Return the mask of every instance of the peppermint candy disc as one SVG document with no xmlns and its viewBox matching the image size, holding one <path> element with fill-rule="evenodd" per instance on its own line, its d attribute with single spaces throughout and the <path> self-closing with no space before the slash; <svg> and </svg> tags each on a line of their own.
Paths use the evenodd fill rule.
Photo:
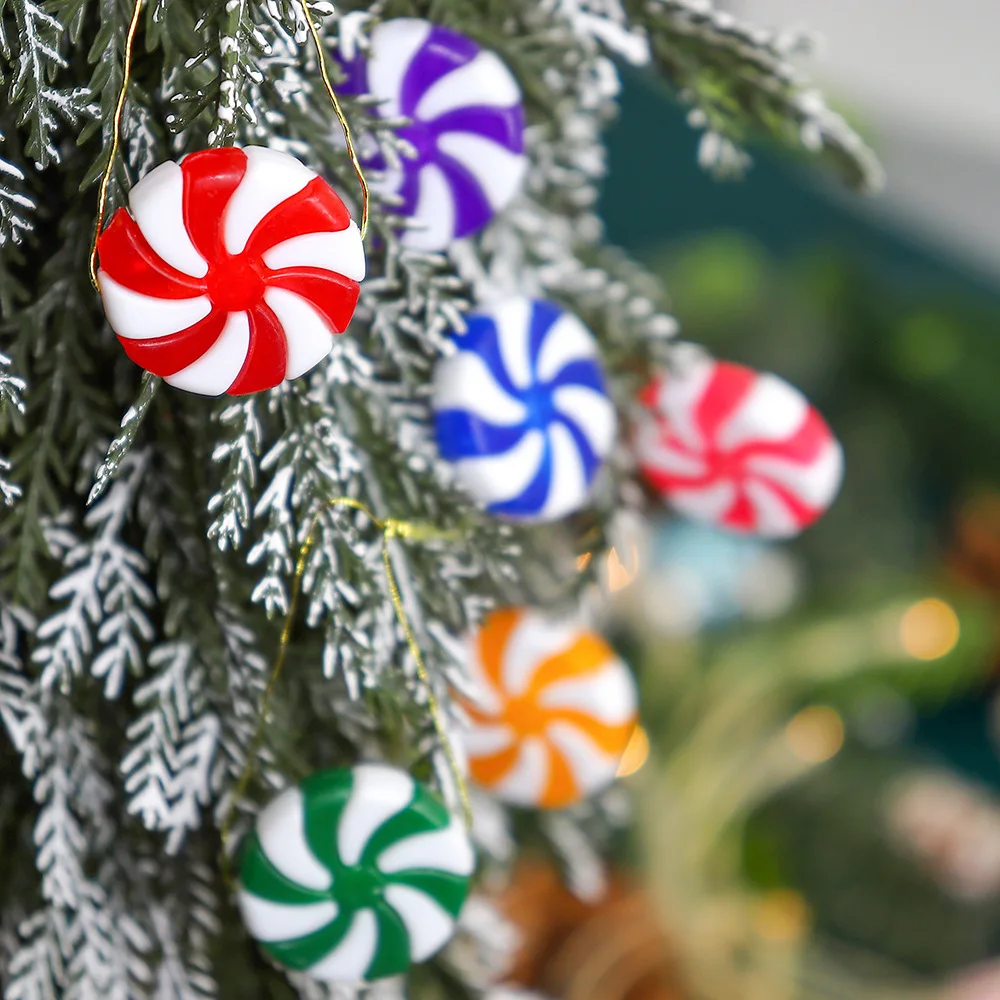
<svg viewBox="0 0 1000 1000">
<path fill-rule="evenodd" d="M 178 388 L 204 395 L 253 393 L 306 373 L 330 353 L 334 334 L 343 332 L 353 316 L 366 266 L 360 233 L 341 200 L 324 180 L 289 154 L 262 147 L 207 149 L 155 167 L 130 191 L 129 210 L 119 208 L 97 243 L 100 259 L 99 284 L 108 321 L 131 359 Z"/>
<path fill-rule="evenodd" d="M 376 111 L 387 118 L 407 117 L 411 123 L 398 131 L 415 149 L 417 157 L 403 159 L 400 167 L 392 170 L 380 154 L 364 156 L 365 166 L 385 173 L 380 189 L 401 198 L 400 214 L 412 218 L 417 226 L 402 233 L 403 244 L 417 249 L 433 251 L 445 249 L 451 241 L 480 231 L 520 190 L 527 164 L 524 154 L 524 116 L 518 82 L 494 53 L 483 50 L 467 36 L 420 19 L 403 18 L 383 22 L 372 31 L 370 53 L 342 61 L 348 78 L 340 88 L 343 93 L 370 94 L 379 100 Z"/>
<path fill-rule="evenodd" d="M 818 518 L 834 500 L 842 480 L 843 452 L 824 420 L 799 391 L 775 375 L 759 373 L 737 364 L 700 358 L 650 384 L 641 397 L 647 411 L 637 428 L 635 447 L 640 468 L 648 481 L 682 514 L 736 531 L 768 537 L 793 537 Z"/>
<path fill-rule="evenodd" d="M 441 361 L 436 369 L 434 402 L 437 444 L 442 457 L 455 464 L 457 476 L 470 494 L 494 514 L 518 519 L 555 520 L 585 505 L 593 480 L 614 439 L 616 416 L 606 391 L 595 339 L 577 318 L 549 302 L 513 298 L 490 310 L 467 316 L 467 333 L 455 338 L 456 354 Z"/>
<path fill-rule="evenodd" d="M 462 824 L 449 816 L 445 806 L 405 772 L 390 766 L 369 764 L 315 773 L 297 786 L 285 790 L 261 812 L 243 853 L 239 904 L 247 930 L 276 962 L 324 981 L 359 982 L 395 975 L 435 954 L 454 934 L 456 919 L 466 897 L 475 862 L 473 849 Z"/>
<path fill-rule="evenodd" d="M 530 609 L 506 609 L 492 613 L 471 640 L 470 665 L 481 695 L 477 703 L 464 702 L 472 726 L 463 737 L 472 778 L 496 797 L 517 805 L 552 809 L 566 807 L 585 798 L 613 781 L 637 722 L 637 695 L 630 671 L 601 637 L 572 623 L 554 620 Z"/>
</svg>

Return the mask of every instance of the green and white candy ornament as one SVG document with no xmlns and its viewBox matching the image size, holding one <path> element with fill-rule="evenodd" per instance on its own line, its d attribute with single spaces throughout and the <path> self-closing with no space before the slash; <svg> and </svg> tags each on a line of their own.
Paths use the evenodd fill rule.
<svg viewBox="0 0 1000 1000">
<path fill-rule="evenodd" d="M 246 927 L 267 954 L 280 964 L 323 981 L 344 982 L 372 981 L 404 972 L 411 964 L 429 959 L 452 937 L 475 864 L 474 850 L 464 827 L 439 800 L 401 769 L 381 764 L 362 764 L 353 768 L 322 771 L 281 793 L 262 810 L 242 854 L 239 904 Z"/>
</svg>

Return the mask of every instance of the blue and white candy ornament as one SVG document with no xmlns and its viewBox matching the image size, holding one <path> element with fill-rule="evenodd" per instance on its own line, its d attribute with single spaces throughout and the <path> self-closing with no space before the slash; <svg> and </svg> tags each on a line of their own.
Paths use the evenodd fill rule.
<svg viewBox="0 0 1000 1000">
<path fill-rule="evenodd" d="M 578 318 L 549 301 L 514 298 L 466 316 L 467 332 L 454 336 L 455 353 L 437 364 L 433 401 L 437 444 L 442 457 L 453 464 L 460 484 L 490 512 L 509 519 L 551 522 L 586 506 L 597 472 L 612 448 L 616 428 L 615 410 L 607 392 L 595 338 Z"/>
</svg>

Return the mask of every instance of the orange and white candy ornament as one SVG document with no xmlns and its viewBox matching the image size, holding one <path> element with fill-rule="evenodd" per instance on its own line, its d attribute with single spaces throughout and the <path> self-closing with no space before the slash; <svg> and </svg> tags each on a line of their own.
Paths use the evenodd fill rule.
<svg viewBox="0 0 1000 1000">
<path fill-rule="evenodd" d="M 631 673 L 603 638 L 570 621 L 551 618 L 530 608 L 510 608 L 491 613 L 470 640 L 470 670 L 478 689 L 476 702 L 461 699 L 470 721 L 463 740 L 472 779 L 494 796 L 517 806 L 557 809 L 579 802 L 612 782 L 637 723 L 637 693 Z"/>
</svg>

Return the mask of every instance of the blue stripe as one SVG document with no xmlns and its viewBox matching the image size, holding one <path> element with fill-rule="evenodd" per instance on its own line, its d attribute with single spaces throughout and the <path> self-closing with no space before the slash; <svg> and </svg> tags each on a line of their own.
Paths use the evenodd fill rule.
<svg viewBox="0 0 1000 1000">
<path fill-rule="evenodd" d="M 512 383 L 503 360 L 499 345 L 499 332 L 493 317 L 485 314 L 472 314 L 466 317 L 467 333 L 454 338 L 455 345 L 461 350 L 477 354 L 482 358 L 490 372 L 504 391 L 516 398 L 520 398 L 521 394 Z"/>
<path fill-rule="evenodd" d="M 498 455 L 507 451 L 518 443 L 527 431 L 526 425 L 506 426 L 494 425 L 467 411 L 451 409 L 437 412 L 434 417 L 436 435 L 439 451 L 444 459 L 454 461 L 470 457 Z"/>
<path fill-rule="evenodd" d="M 603 395 L 607 396 L 603 373 L 599 365 L 592 359 L 581 359 L 567 363 L 545 386 L 553 390 L 559 387 L 569 385 L 578 385 L 588 387 Z"/>
<path fill-rule="evenodd" d="M 538 382 L 537 367 L 538 357 L 545 339 L 549 331 L 559 318 L 564 314 L 564 310 L 552 303 L 542 300 L 535 300 L 532 304 L 532 312 L 530 321 L 529 350 L 532 378 L 534 382 Z"/>
<path fill-rule="evenodd" d="M 586 485 L 589 486 L 601 462 L 596 455 L 586 434 L 581 427 L 570 419 L 563 415 L 559 421 L 570 433 L 577 447 L 584 469 L 584 477 Z"/>
<path fill-rule="evenodd" d="M 552 469 L 551 447 L 546 436 L 545 452 L 535 477 L 519 495 L 509 500 L 491 504 L 486 508 L 489 512 L 503 516 L 524 518 L 536 515 L 542 510 L 549 495 Z"/>
</svg>

